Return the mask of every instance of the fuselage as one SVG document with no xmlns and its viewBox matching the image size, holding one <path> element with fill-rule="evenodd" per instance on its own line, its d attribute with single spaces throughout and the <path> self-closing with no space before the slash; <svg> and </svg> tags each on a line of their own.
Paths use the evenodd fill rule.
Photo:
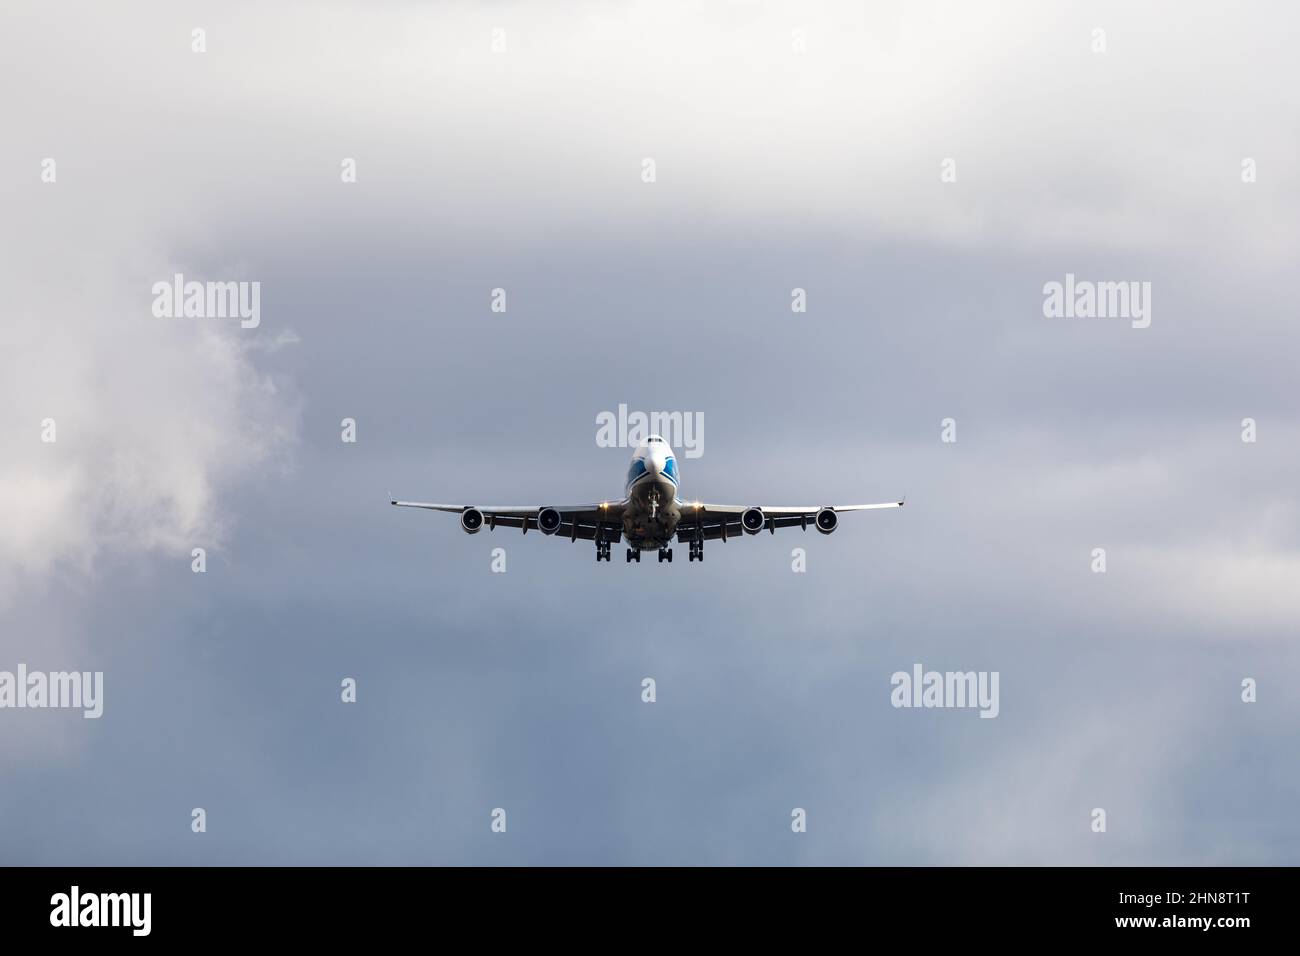
<svg viewBox="0 0 1300 956">
<path fill-rule="evenodd" d="M 623 531 L 629 545 L 634 549 L 649 550 L 669 547 L 681 514 L 676 500 L 679 476 L 675 454 L 661 436 L 651 435 L 634 450 L 628 472 L 626 490 L 627 503 L 623 517 Z"/>
</svg>

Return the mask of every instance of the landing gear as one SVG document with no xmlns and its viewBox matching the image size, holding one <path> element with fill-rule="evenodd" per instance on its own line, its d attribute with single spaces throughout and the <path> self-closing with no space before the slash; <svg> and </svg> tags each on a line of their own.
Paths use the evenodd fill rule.
<svg viewBox="0 0 1300 956">
<path fill-rule="evenodd" d="M 633 561 L 640 562 L 641 553 L 639 549 L 628 548 L 626 552 L 626 562 L 630 563 Z"/>
<path fill-rule="evenodd" d="M 666 561 L 670 563 L 672 562 L 673 553 L 671 548 L 660 548 L 658 554 L 659 563 Z"/>
<path fill-rule="evenodd" d="M 698 542 L 694 541 L 690 543 L 690 549 L 688 559 L 690 562 L 699 561 L 703 562 L 703 541 Z"/>
<path fill-rule="evenodd" d="M 607 541 L 596 541 L 596 559 L 598 563 L 603 560 L 607 562 L 611 560 L 611 544 Z"/>
</svg>

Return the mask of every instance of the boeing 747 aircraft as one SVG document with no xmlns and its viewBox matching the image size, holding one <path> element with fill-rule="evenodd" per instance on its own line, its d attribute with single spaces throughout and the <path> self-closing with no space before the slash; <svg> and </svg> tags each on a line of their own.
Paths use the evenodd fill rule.
<svg viewBox="0 0 1300 956">
<path fill-rule="evenodd" d="M 468 506 L 390 500 L 391 505 L 459 513 L 462 530 L 473 535 L 485 526 L 541 530 L 542 534 L 595 541 L 597 561 L 610 561 L 611 545 L 624 537 L 628 543 L 626 562 L 640 561 L 641 551 L 657 549 L 660 562 L 672 562 L 672 539 L 689 544 L 689 561 L 703 560 L 704 541 L 760 532 L 765 526 L 773 535 L 777 528 L 798 526 L 806 530 L 810 523 L 821 533 L 830 534 L 837 528 L 839 512 L 902 507 L 903 500 L 871 504 L 808 506 L 760 506 L 722 505 L 683 501 L 677 496 L 679 477 L 675 455 L 662 437 L 653 434 L 637 447 L 632 457 L 623 500 L 580 505 Z"/>
</svg>

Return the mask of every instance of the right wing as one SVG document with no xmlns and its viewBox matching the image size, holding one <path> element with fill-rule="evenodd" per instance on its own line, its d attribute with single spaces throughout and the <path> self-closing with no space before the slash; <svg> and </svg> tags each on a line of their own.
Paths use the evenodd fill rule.
<svg viewBox="0 0 1300 956">
<path fill-rule="evenodd" d="M 522 533 L 538 529 L 537 515 L 543 508 L 552 507 L 561 514 L 561 524 L 552 536 L 589 540 L 595 540 L 599 532 L 602 540 L 615 541 L 622 536 L 622 516 L 626 501 L 573 505 L 531 505 L 527 506 L 471 505 L 458 505 L 401 501 L 390 498 L 390 505 L 462 514 L 471 508 L 482 513 L 484 520 L 483 525 L 489 530 L 501 527 L 522 529 Z"/>
<path fill-rule="evenodd" d="M 742 515 L 751 506 L 714 504 L 677 501 L 681 516 L 675 532 L 679 542 L 686 542 L 697 536 L 705 540 L 743 536 Z M 823 506 L 760 506 L 765 520 L 762 528 L 774 533 L 777 528 L 800 527 L 805 530 L 815 526 L 816 516 Z M 868 504 L 831 505 L 825 507 L 837 514 L 851 511 L 901 508 L 905 503 L 900 500 Z"/>
</svg>

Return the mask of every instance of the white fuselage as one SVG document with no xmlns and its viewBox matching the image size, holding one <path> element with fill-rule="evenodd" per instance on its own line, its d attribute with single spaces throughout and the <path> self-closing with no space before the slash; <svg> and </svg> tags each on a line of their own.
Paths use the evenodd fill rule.
<svg viewBox="0 0 1300 956">
<path fill-rule="evenodd" d="M 629 546 L 636 549 L 647 550 L 669 547 L 680 516 L 677 500 L 678 474 L 675 456 L 667 443 L 658 435 L 649 437 L 634 450 L 628 473 L 626 489 L 627 503 L 623 517 L 623 531 Z"/>
</svg>

